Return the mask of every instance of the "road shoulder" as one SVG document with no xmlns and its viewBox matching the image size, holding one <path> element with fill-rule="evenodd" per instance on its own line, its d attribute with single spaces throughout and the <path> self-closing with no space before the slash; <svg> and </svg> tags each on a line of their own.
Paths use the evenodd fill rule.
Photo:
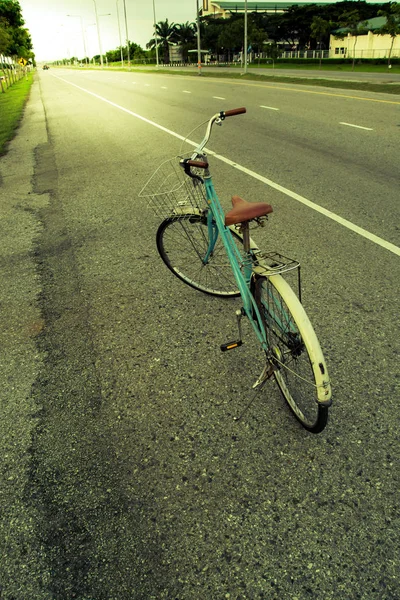
<svg viewBox="0 0 400 600">
<path fill-rule="evenodd" d="M 1 322 L 0 334 L 1 354 L 0 383 L 0 421 L 2 430 L 0 437 L 0 489 L 2 510 L 0 514 L 0 571 L 1 591 L 5 598 L 48 598 L 42 590 L 46 580 L 43 551 L 37 540 L 35 526 L 37 519 L 27 486 L 30 467 L 30 450 L 39 410 L 31 395 L 31 390 L 43 362 L 43 357 L 37 347 L 36 339 L 44 327 L 38 302 L 41 291 L 40 281 L 36 269 L 34 251 L 36 241 L 43 230 L 37 212 L 49 203 L 49 193 L 33 193 L 33 180 L 35 165 L 35 148 L 47 142 L 46 120 L 38 82 L 36 78 L 16 136 L 10 143 L 7 155 L 0 159 L 0 195 L 1 207 L 0 230 L 0 276 L 2 283 L 0 290 Z"/>
</svg>

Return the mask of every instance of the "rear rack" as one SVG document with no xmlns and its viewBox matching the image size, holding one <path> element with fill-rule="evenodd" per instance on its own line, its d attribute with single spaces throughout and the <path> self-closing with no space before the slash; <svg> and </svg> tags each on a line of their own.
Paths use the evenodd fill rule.
<svg viewBox="0 0 400 600">
<path fill-rule="evenodd" d="M 284 273 L 295 269 L 300 268 L 300 263 L 296 260 L 284 256 L 277 252 L 272 252 L 266 253 L 260 252 L 256 254 L 256 260 L 255 264 L 257 267 L 264 268 L 264 272 L 258 274 L 267 276 Z"/>
<path fill-rule="evenodd" d="M 299 261 L 287 257 L 277 252 L 269 252 L 265 253 L 260 251 L 254 253 L 255 260 L 253 264 L 254 266 L 254 271 L 258 276 L 268 277 L 279 274 L 279 275 L 297 270 L 297 283 L 298 297 L 301 303 L 301 280 L 300 265 Z"/>
</svg>

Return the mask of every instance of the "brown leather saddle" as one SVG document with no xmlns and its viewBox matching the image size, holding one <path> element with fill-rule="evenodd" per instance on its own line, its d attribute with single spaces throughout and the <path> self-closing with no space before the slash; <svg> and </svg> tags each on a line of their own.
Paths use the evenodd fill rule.
<svg viewBox="0 0 400 600">
<path fill-rule="evenodd" d="M 252 203 L 245 200 L 238 196 L 232 196 L 232 203 L 233 207 L 225 216 L 225 225 L 229 226 L 230 225 L 246 222 L 259 217 L 264 216 L 274 211 L 273 210 L 272 206 L 264 202 L 258 202 Z"/>
</svg>

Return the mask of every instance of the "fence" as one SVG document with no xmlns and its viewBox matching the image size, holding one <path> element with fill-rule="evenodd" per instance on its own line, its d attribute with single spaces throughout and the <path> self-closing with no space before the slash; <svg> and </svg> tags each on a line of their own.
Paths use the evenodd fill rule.
<svg viewBox="0 0 400 600">
<path fill-rule="evenodd" d="M 1 54 L 0 55 L 0 84 L 2 93 L 6 92 L 7 88 L 8 88 L 19 80 L 26 74 L 28 67 L 24 67 L 18 64 L 16 57 L 7 57 Z"/>
</svg>

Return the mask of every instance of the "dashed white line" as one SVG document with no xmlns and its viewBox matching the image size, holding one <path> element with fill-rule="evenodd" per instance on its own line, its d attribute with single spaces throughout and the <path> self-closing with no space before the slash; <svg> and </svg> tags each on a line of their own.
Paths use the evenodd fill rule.
<svg viewBox="0 0 400 600">
<path fill-rule="evenodd" d="M 260 105 L 260 107 L 265 109 L 278 111 L 281 109 L 277 108 L 268 106 Z"/>
<path fill-rule="evenodd" d="M 302 196 L 243 166 L 236 163 L 225 157 L 207 149 L 209 155 L 213 155 L 220 160 L 275 189 L 310 208 L 363 237 L 393 253 L 400 256 L 400 247 L 393 244 L 358 226 L 327 209 L 318 205 Z M 52 76 L 118 109 L 146 123 L 195 147 L 196 143 L 173 131 L 168 129 L 157 123 L 148 119 L 101 96 L 63 78 L 52 74 Z"/>
<path fill-rule="evenodd" d="M 344 122 L 340 122 L 341 125 L 345 125 L 351 127 L 357 128 L 370 131 L 373 131 L 373 129 L 371 128 L 357 125 Z"/>
<path fill-rule="evenodd" d="M 190 94 L 191 94 L 191 91 L 183 90 L 183 93 Z"/>
<path fill-rule="evenodd" d="M 161 89 L 169 89 L 165 86 L 161 86 Z"/>
<path fill-rule="evenodd" d="M 225 100 L 225 98 L 224 97 L 214 96 L 213 97 L 214 99 Z"/>
</svg>

